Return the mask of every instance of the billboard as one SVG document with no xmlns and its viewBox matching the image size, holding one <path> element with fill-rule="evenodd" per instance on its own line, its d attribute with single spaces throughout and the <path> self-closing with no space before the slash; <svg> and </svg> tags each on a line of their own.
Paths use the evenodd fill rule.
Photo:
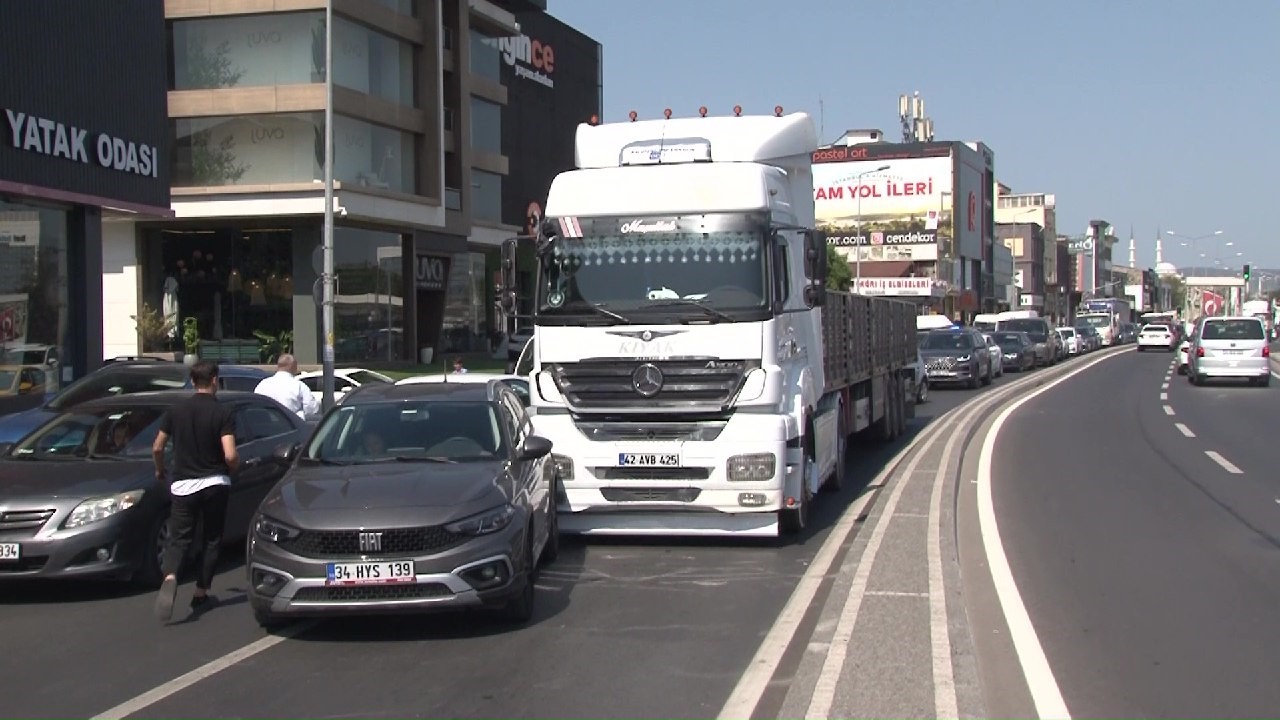
<svg viewBox="0 0 1280 720">
<path fill-rule="evenodd" d="M 991 188 L 985 187 L 984 178 L 985 169 L 982 156 L 962 145 L 956 148 L 955 177 L 955 204 L 957 217 L 954 226 L 957 255 L 974 260 L 984 259 L 983 241 L 985 225 L 984 206 L 990 199 Z"/>
<path fill-rule="evenodd" d="M 937 260 L 939 242 L 948 243 L 952 233 L 951 222 L 952 162 L 949 154 L 934 157 L 842 159 L 849 156 L 860 157 L 864 148 L 849 147 L 821 150 L 815 153 L 813 170 L 816 223 L 827 235 L 828 243 L 851 261 L 860 256 L 862 262 L 905 260 L 928 261 Z"/>
</svg>

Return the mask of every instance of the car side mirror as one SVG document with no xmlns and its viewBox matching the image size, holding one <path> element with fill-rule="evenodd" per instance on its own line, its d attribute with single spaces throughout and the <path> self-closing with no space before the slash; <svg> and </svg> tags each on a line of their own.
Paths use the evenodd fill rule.
<svg viewBox="0 0 1280 720">
<path fill-rule="evenodd" d="M 550 454 L 553 447 L 552 441 L 546 438 L 535 435 L 530 435 L 524 441 L 518 453 L 519 460 L 535 460 Z"/>
<path fill-rule="evenodd" d="M 14 445 L 14 442 L 0 442 L 0 456 L 7 455 Z"/>
<path fill-rule="evenodd" d="M 299 445 L 282 444 L 276 447 L 272 454 L 273 458 L 279 462 L 290 463 L 294 460 L 300 448 Z"/>
</svg>

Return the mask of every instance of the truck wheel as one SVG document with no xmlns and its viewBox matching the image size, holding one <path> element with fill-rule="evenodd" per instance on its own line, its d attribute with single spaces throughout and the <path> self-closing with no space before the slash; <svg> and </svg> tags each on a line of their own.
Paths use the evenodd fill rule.
<svg viewBox="0 0 1280 720">
<path fill-rule="evenodd" d="M 796 535 L 805 529 L 808 523 L 812 493 L 809 486 L 808 477 L 814 465 L 813 453 L 802 440 L 802 445 L 806 448 L 803 453 L 803 460 L 800 473 L 802 488 L 798 505 L 793 508 L 784 508 L 779 511 L 779 518 L 780 528 L 783 534 Z"/>
<path fill-rule="evenodd" d="M 906 434 L 908 421 L 907 416 L 907 387 L 900 381 L 897 385 L 898 390 L 896 408 L 897 406 L 897 436 L 900 437 Z"/>
</svg>

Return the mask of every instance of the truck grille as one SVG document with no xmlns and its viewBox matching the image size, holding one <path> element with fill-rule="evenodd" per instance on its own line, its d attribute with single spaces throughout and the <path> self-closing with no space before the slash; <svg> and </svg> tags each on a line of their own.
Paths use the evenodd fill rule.
<svg viewBox="0 0 1280 720">
<path fill-rule="evenodd" d="M 701 493 L 700 488 L 605 488 L 600 491 L 602 495 L 608 502 L 673 502 L 690 503 L 695 501 Z"/>
<path fill-rule="evenodd" d="M 681 422 L 596 422 L 580 421 L 575 423 L 579 431 L 587 438 L 594 441 L 715 441 L 726 426 L 726 421 L 708 421 L 699 423 Z"/>
<path fill-rule="evenodd" d="M 360 530 L 332 530 L 326 531 L 304 530 L 295 538 L 278 543 L 282 549 L 300 556 L 317 558 L 374 555 L 381 557 L 406 556 L 438 552 L 459 545 L 467 538 L 450 532 L 439 526 L 393 529 L 382 531 L 381 550 L 372 553 L 362 552 L 359 546 Z"/>
<path fill-rule="evenodd" d="M 623 467 L 602 466 L 593 468 L 593 474 L 600 480 L 707 480 L 710 476 L 713 469 L 704 467 Z"/>
<path fill-rule="evenodd" d="M 726 407 L 740 389 L 749 368 L 747 361 L 728 361 L 709 359 L 640 361 L 609 359 L 550 365 L 550 370 L 558 388 L 571 406 L 577 409 L 646 409 L 667 408 Z"/>
</svg>

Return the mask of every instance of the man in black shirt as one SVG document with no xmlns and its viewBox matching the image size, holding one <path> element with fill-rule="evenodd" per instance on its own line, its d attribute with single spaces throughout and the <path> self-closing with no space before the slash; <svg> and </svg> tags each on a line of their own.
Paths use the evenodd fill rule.
<svg viewBox="0 0 1280 720">
<path fill-rule="evenodd" d="M 156 614 L 163 622 L 171 619 L 177 591 L 177 577 L 198 521 L 202 526 L 200 569 L 191 606 L 197 610 L 212 601 L 208 594 L 216 567 L 229 495 L 230 476 L 239 466 L 232 409 L 216 400 L 218 365 L 208 361 L 199 361 L 192 366 L 190 374 L 195 393 L 191 398 L 176 405 L 163 417 L 152 448 L 157 480 L 170 480 L 171 506 L 168 540 L 162 561 L 161 571 L 164 577 L 155 605 Z M 174 464 L 172 475 L 167 476 L 164 462 L 165 448 L 172 437 Z"/>
</svg>

